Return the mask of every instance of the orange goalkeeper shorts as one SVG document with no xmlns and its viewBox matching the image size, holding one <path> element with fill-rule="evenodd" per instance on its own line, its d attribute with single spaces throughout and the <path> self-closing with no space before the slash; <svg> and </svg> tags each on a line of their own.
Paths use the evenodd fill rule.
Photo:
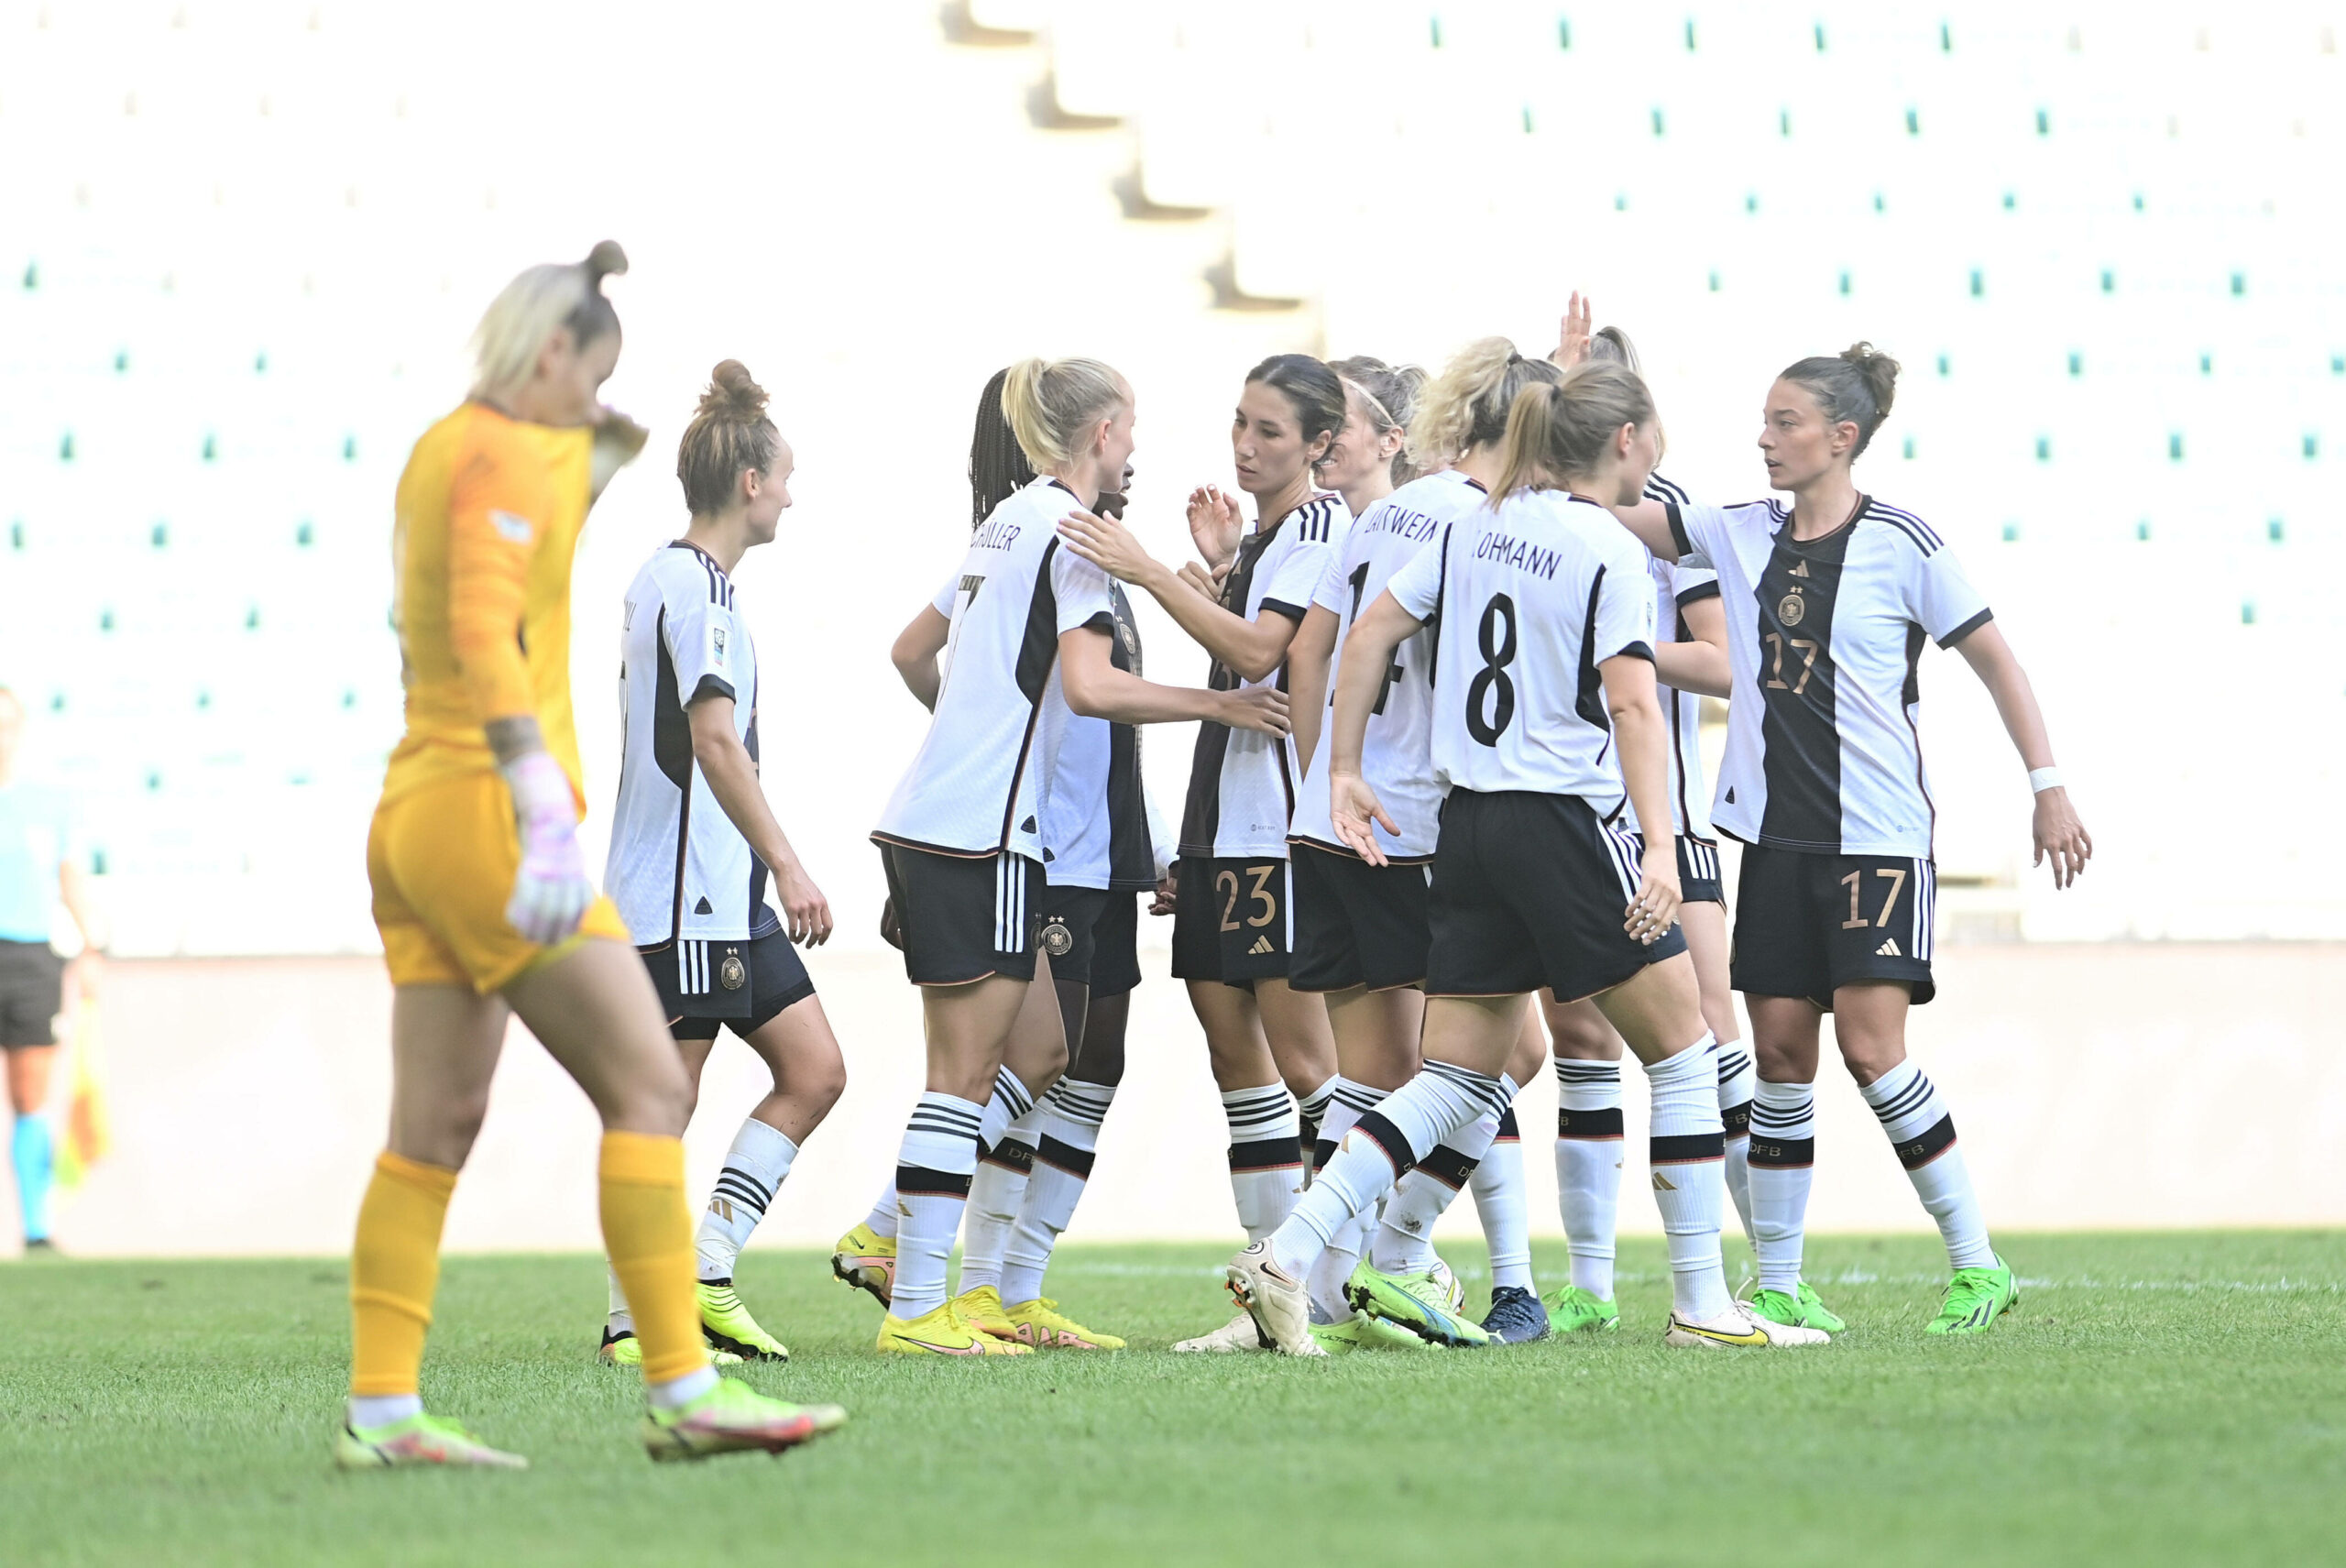
<svg viewBox="0 0 2346 1568">
<path fill-rule="evenodd" d="M 393 984 L 465 984 L 484 994 L 499 990 L 535 966 L 564 955 L 590 937 L 632 945 L 631 936 L 611 900 L 601 895 L 588 907 L 575 936 L 550 947 L 531 942 L 505 918 L 521 854 L 510 792 L 499 773 L 484 772 L 452 776 L 409 789 L 377 806 L 367 851 L 373 910 Z"/>
</svg>

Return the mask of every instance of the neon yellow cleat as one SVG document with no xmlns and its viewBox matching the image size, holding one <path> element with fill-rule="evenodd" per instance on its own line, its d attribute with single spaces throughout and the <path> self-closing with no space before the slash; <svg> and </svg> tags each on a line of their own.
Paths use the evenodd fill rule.
<svg viewBox="0 0 2346 1568">
<path fill-rule="evenodd" d="M 650 1458 L 662 1462 L 698 1460 L 730 1452 L 763 1452 L 778 1453 L 842 1426 L 847 1413 L 838 1405 L 797 1406 L 760 1395 L 738 1380 L 726 1377 L 702 1396 L 675 1409 L 646 1411 L 641 1434 Z"/>
<path fill-rule="evenodd" d="M 433 1465 L 528 1469 L 528 1459 L 516 1453 L 496 1450 L 479 1442 L 457 1422 L 421 1412 L 399 1421 L 363 1430 L 345 1425 L 337 1438 L 334 1452 L 335 1465 L 347 1471 Z"/>
<path fill-rule="evenodd" d="M 1092 1331 L 1058 1313 L 1054 1299 L 1040 1298 L 1006 1308 L 1004 1317 L 1013 1326 L 1015 1340 L 1037 1348 L 1115 1351 L 1125 1348 L 1125 1341 L 1119 1337 Z"/>
<path fill-rule="evenodd" d="M 955 1316 L 967 1326 L 1002 1341 L 1016 1341 L 1021 1338 L 1016 1326 L 1007 1315 L 996 1287 L 989 1285 L 974 1288 L 953 1299 L 949 1305 Z"/>
<path fill-rule="evenodd" d="M 884 1319 L 875 1346 L 882 1354 L 936 1354 L 963 1356 L 1032 1354 L 1028 1345 L 995 1338 L 965 1321 L 957 1312 L 954 1301 L 948 1302 L 908 1322 L 891 1313 Z"/>
<path fill-rule="evenodd" d="M 787 1362 L 789 1354 L 786 1347 L 762 1328 L 742 1303 L 729 1280 L 696 1283 L 696 1293 L 705 1339 L 713 1352 L 729 1352 L 740 1360 Z"/>
<path fill-rule="evenodd" d="M 1310 1325 L 1309 1332 L 1331 1354 L 1350 1354 L 1356 1351 L 1396 1350 L 1420 1352 L 1444 1348 L 1382 1320 L 1358 1312 L 1340 1322 Z"/>
<path fill-rule="evenodd" d="M 837 1241 L 831 1261 L 834 1275 L 849 1286 L 870 1292 L 884 1308 L 891 1303 L 896 1256 L 896 1244 L 893 1237 L 881 1237 L 865 1223 L 859 1223 Z"/>
<path fill-rule="evenodd" d="M 641 1346 L 631 1330 L 614 1332 L 607 1326 L 603 1332 L 603 1342 L 597 1352 L 597 1360 L 607 1365 L 639 1369 L 641 1363 Z M 712 1365 L 721 1367 L 740 1365 L 744 1357 L 725 1349 L 712 1348 L 709 1353 Z"/>
</svg>

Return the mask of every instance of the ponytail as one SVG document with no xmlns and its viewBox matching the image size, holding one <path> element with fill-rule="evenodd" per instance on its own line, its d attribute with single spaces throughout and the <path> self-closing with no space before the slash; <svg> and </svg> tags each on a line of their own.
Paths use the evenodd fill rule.
<svg viewBox="0 0 2346 1568">
<path fill-rule="evenodd" d="M 580 350 L 619 327 L 616 313 L 602 289 L 604 278 L 628 271 L 626 254 L 615 241 L 598 242 L 583 261 L 572 264 L 543 264 L 524 269 L 501 291 L 485 313 L 472 337 L 476 371 L 470 396 L 478 400 L 503 401 L 527 385 L 535 374 L 539 356 L 554 332 L 567 328 Z"/>
<path fill-rule="evenodd" d="M 1557 382 L 1563 373 L 1548 360 L 1524 358 L 1509 340 L 1496 335 L 1468 345 L 1421 390 L 1409 431 L 1406 454 L 1420 472 L 1430 472 L 1453 463 L 1472 447 L 1495 444 L 1506 435 L 1511 410 L 1526 388 Z"/>
<path fill-rule="evenodd" d="M 1592 359 L 1573 367 L 1559 382 L 1528 387 L 1516 400 L 1508 414 L 1498 480 L 1493 493 L 1493 504 L 1523 489 L 1561 488 L 1572 477 L 1593 470 L 1614 435 L 1625 425 L 1644 426 L 1655 418 L 1654 405 L 1641 378 L 1620 365 Z"/>
<path fill-rule="evenodd" d="M 1030 357 L 1008 367 L 1001 393 L 1003 411 L 1025 456 L 1037 473 L 1051 471 L 1069 463 L 1091 425 L 1130 404 L 1130 386 L 1116 370 L 1097 359 L 1079 358 L 1048 361 Z"/>
</svg>

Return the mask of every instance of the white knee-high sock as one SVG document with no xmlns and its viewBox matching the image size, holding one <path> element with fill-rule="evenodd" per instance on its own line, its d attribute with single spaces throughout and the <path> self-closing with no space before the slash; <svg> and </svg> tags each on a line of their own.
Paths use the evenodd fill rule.
<svg viewBox="0 0 2346 1568">
<path fill-rule="evenodd" d="M 1814 1152 L 1814 1084 L 1759 1081 L 1751 1110 L 1749 1175 L 1752 1210 L 1753 1244 L 1759 1266 L 1759 1288 L 1795 1294 L 1802 1273 L 1805 1210 L 1813 1180 Z"/>
<path fill-rule="evenodd" d="M 696 1242 L 699 1279 L 709 1284 L 730 1281 L 739 1253 L 767 1211 L 795 1160 L 799 1146 L 779 1131 L 753 1117 L 746 1119 L 732 1143 L 698 1226 Z"/>
<path fill-rule="evenodd" d="M 1298 1113 L 1283 1083 L 1274 1082 L 1266 1086 L 1225 1091 L 1221 1096 L 1231 1137 L 1228 1153 L 1231 1183 L 1239 1221 L 1251 1243 L 1271 1233 L 1287 1218 L 1303 1184 Z"/>
<path fill-rule="evenodd" d="M 1343 1222 L 1362 1212 L 1400 1176 L 1485 1113 L 1495 1126 L 1509 1098 L 1499 1079 L 1451 1063 L 1428 1060 L 1411 1081 L 1362 1117 L 1323 1174 L 1273 1235 L 1274 1253 L 1282 1266 L 1304 1277 Z"/>
<path fill-rule="evenodd" d="M 1047 1264 L 1084 1191 L 1092 1168 L 1102 1125 L 1113 1100 L 1115 1086 L 1062 1078 L 1037 1108 L 1036 1148 L 1020 1211 L 1013 1226 L 1001 1271 L 1000 1290 L 1006 1305 L 1040 1299 Z"/>
<path fill-rule="evenodd" d="M 1435 1256 L 1431 1234 L 1439 1219 L 1470 1184 L 1495 1139 L 1502 1119 L 1499 1113 L 1487 1113 L 1447 1137 L 1395 1184 L 1371 1243 L 1375 1266 L 1381 1273 L 1419 1274 L 1433 1267 Z M 1512 1097 L 1513 1081 L 1502 1075 L 1501 1088 Z"/>
<path fill-rule="evenodd" d="M 608 1277 L 608 1310 L 607 1319 L 607 1328 L 611 1333 L 633 1332 L 631 1314 L 622 1287 L 615 1270 L 610 1268 L 607 1261 L 607 1273 Z"/>
<path fill-rule="evenodd" d="M 1528 1209 L 1519 1129 L 1511 1105 L 1498 1121 L 1494 1140 L 1474 1170 L 1470 1183 L 1489 1251 L 1493 1289 L 1508 1287 L 1533 1289 L 1528 1228 Z"/>
<path fill-rule="evenodd" d="M 1607 1302 L 1614 1299 L 1618 1197 L 1624 1146 L 1621 1074 L 1618 1062 L 1558 1059 L 1554 1062 L 1559 1088 L 1558 1133 L 1555 1152 L 1561 1220 L 1567 1233 L 1572 1284 Z"/>
<path fill-rule="evenodd" d="M 1749 1137 L 1751 1104 L 1756 1092 L 1756 1069 L 1751 1053 L 1738 1042 L 1727 1042 L 1716 1047 L 1718 1080 L 1717 1096 L 1726 1142 L 1725 1181 L 1728 1196 L 1736 1209 L 1748 1243 L 1753 1239 L 1749 1177 Z"/>
<path fill-rule="evenodd" d="M 1306 1285 L 1314 1309 L 1329 1321 L 1341 1321 L 1351 1313 L 1342 1290 L 1358 1263 L 1369 1232 L 1367 1216 L 1360 1216 L 1337 1231 L 1313 1266 Z M 1387 1091 L 1339 1077 L 1322 1118 L 1321 1135 L 1314 1150 L 1315 1167 L 1321 1169 L 1363 1113 L 1373 1109 L 1387 1097 Z"/>
<path fill-rule="evenodd" d="M 1324 1118 L 1339 1085 L 1345 1081 L 1340 1074 L 1332 1077 L 1299 1099 L 1298 1103 L 1299 1149 L 1306 1163 L 1306 1180 L 1317 1168 L 1316 1146 L 1323 1135 Z"/>
<path fill-rule="evenodd" d="M 998 1285 L 1003 1252 L 1027 1182 L 1035 1145 L 1033 1095 L 1010 1068 L 1001 1067 L 980 1128 L 980 1159 L 963 1217 L 961 1272 L 958 1288 L 964 1293 L 982 1286 Z"/>
<path fill-rule="evenodd" d="M 1650 1164 L 1672 1272 L 1674 1307 L 1681 1316 L 1700 1321 L 1717 1316 L 1734 1305 L 1724 1278 L 1718 1232 L 1724 1201 L 1722 1124 L 1716 1100 L 1716 1058 L 1707 1034 L 1703 1042 L 1645 1068 L 1651 1095 Z"/>
<path fill-rule="evenodd" d="M 907 1321 L 943 1306 L 947 1299 L 948 1261 L 977 1162 L 977 1139 L 984 1111 L 982 1104 L 935 1091 L 922 1094 L 909 1119 L 901 1146 L 896 1179 L 900 1206 L 896 1271 L 890 1314 Z"/>
<path fill-rule="evenodd" d="M 865 1222 L 866 1226 L 881 1238 L 892 1239 L 896 1235 L 901 1215 L 899 1196 L 893 1176 L 874 1203 Z"/>
<path fill-rule="evenodd" d="M 1880 1122 L 1926 1211 L 1937 1223 L 1954 1268 L 1993 1266 L 1994 1255 L 1979 1201 L 1958 1146 L 1952 1118 L 1932 1081 L 1910 1059 L 1902 1062 L 1861 1091 Z"/>
</svg>

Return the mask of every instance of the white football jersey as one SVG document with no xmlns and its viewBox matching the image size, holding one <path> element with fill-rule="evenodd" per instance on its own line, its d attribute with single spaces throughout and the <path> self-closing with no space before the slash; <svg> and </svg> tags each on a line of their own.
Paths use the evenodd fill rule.
<svg viewBox="0 0 2346 1568">
<path fill-rule="evenodd" d="M 1284 858 L 1300 768 L 1290 740 L 1209 722 L 1200 724 L 1179 841 L 1182 857 Z M 1271 612 L 1301 622 L 1330 560 L 1354 521 L 1340 494 L 1325 491 L 1315 494 L 1267 530 L 1259 528 L 1243 539 L 1222 590 L 1222 605 L 1251 621 Z M 1287 687 L 1285 661 L 1265 682 L 1244 681 L 1217 660 L 1208 679 L 1211 689 L 1228 690 L 1266 685 Z"/>
<path fill-rule="evenodd" d="M 1473 510 L 1395 575 L 1387 587 L 1401 607 L 1419 620 L 1439 620 L 1433 677 L 1432 764 L 1438 784 L 1485 793 L 1521 791 L 1580 796 L 1609 821 L 1625 802 L 1598 666 L 1617 655 L 1651 657 L 1656 604 L 1645 551 L 1602 506 L 1559 491 L 1528 491 Z"/>
<path fill-rule="evenodd" d="M 1412 635 L 1396 651 L 1380 696 L 1368 721 L 1362 756 L 1363 775 L 1400 830 L 1397 837 L 1375 827 L 1380 848 L 1395 864 L 1431 861 L 1438 836 L 1442 791 L 1433 779 L 1431 761 L 1431 658 L 1437 632 L 1431 625 Z M 1465 516 L 1485 501 L 1485 493 L 1476 482 L 1453 469 L 1417 478 L 1370 507 L 1353 525 L 1324 575 L 1314 601 L 1337 616 L 1343 635 L 1348 635 L 1363 609 L 1376 600 L 1397 571 L 1437 539 L 1443 526 Z M 1290 839 L 1350 854 L 1334 833 L 1332 818 L 1329 777 L 1332 727 L 1323 720 L 1297 806 Z M 1343 654 L 1341 636 L 1330 670 L 1331 705 Z"/>
<path fill-rule="evenodd" d="M 626 593 L 621 651 L 622 762 L 607 863 L 606 886 L 639 946 L 650 948 L 674 942 L 743 941 L 778 929 L 780 918 L 764 901 L 769 872 L 719 806 L 695 758 L 687 709 L 699 698 L 722 696 L 734 703 L 734 729 L 754 760 L 758 755 L 756 658 L 748 629 L 735 611 L 733 588 L 726 573 L 703 551 L 680 540 L 656 552 L 637 574 Z"/>
<path fill-rule="evenodd" d="M 1052 768 L 1042 819 L 1047 881 L 1051 886 L 1134 891 L 1154 888 L 1157 879 L 1156 849 L 1140 771 L 1141 739 L 1138 727 L 1071 714 Z M 1138 630 L 1122 586 L 1111 581 L 1109 590 L 1114 624 L 1111 658 L 1113 667 L 1139 675 L 1143 666 Z"/>
<path fill-rule="evenodd" d="M 1700 741 L 1700 696 L 1662 684 L 1658 690 L 1670 738 L 1669 791 L 1674 832 L 1706 843 L 1714 840 Z M 1697 553 L 1683 555 L 1675 564 L 1647 555 L 1656 594 L 1657 644 L 1690 640 L 1680 607 L 1718 597 L 1717 575 L 1705 557 Z M 1657 475 L 1649 481 L 1646 498 L 1668 504 L 1682 493 Z M 1634 831 L 1639 830 L 1633 804 L 1627 817 Z"/>
<path fill-rule="evenodd" d="M 1712 812 L 1717 827 L 1742 840 L 1795 851 L 1926 857 L 1932 853 L 1935 810 L 1924 773 L 1917 728 L 1919 658 L 1926 637 L 1948 647 L 1991 619 L 1991 611 L 1935 532 L 1912 514 L 1861 496 L 1854 517 L 1833 533 L 1801 543 L 1790 536 L 1791 506 L 1773 499 L 1720 508 L 1671 499 L 1665 506 L 1681 551 L 1698 551 L 1713 564 L 1726 607 L 1734 683 L 1727 742 Z"/>
<path fill-rule="evenodd" d="M 1057 638 L 1067 630 L 1096 622 L 1104 630 L 1114 626 L 1106 575 L 1061 545 L 1056 525 L 1080 505 L 1070 490 L 1055 479 L 1041 477 L 1005 499 L 972 534 L 961 565 L 932 602 L 950 621 L 937 702 L 924 742 L 884 808 L 872 838 L 917 850 L 973 857 L 1008 850 L 1041 861 L 1045 848 L 1039 817 L 1056 755 L 1071 718 L 1060 688 Z"/>
</svg>

